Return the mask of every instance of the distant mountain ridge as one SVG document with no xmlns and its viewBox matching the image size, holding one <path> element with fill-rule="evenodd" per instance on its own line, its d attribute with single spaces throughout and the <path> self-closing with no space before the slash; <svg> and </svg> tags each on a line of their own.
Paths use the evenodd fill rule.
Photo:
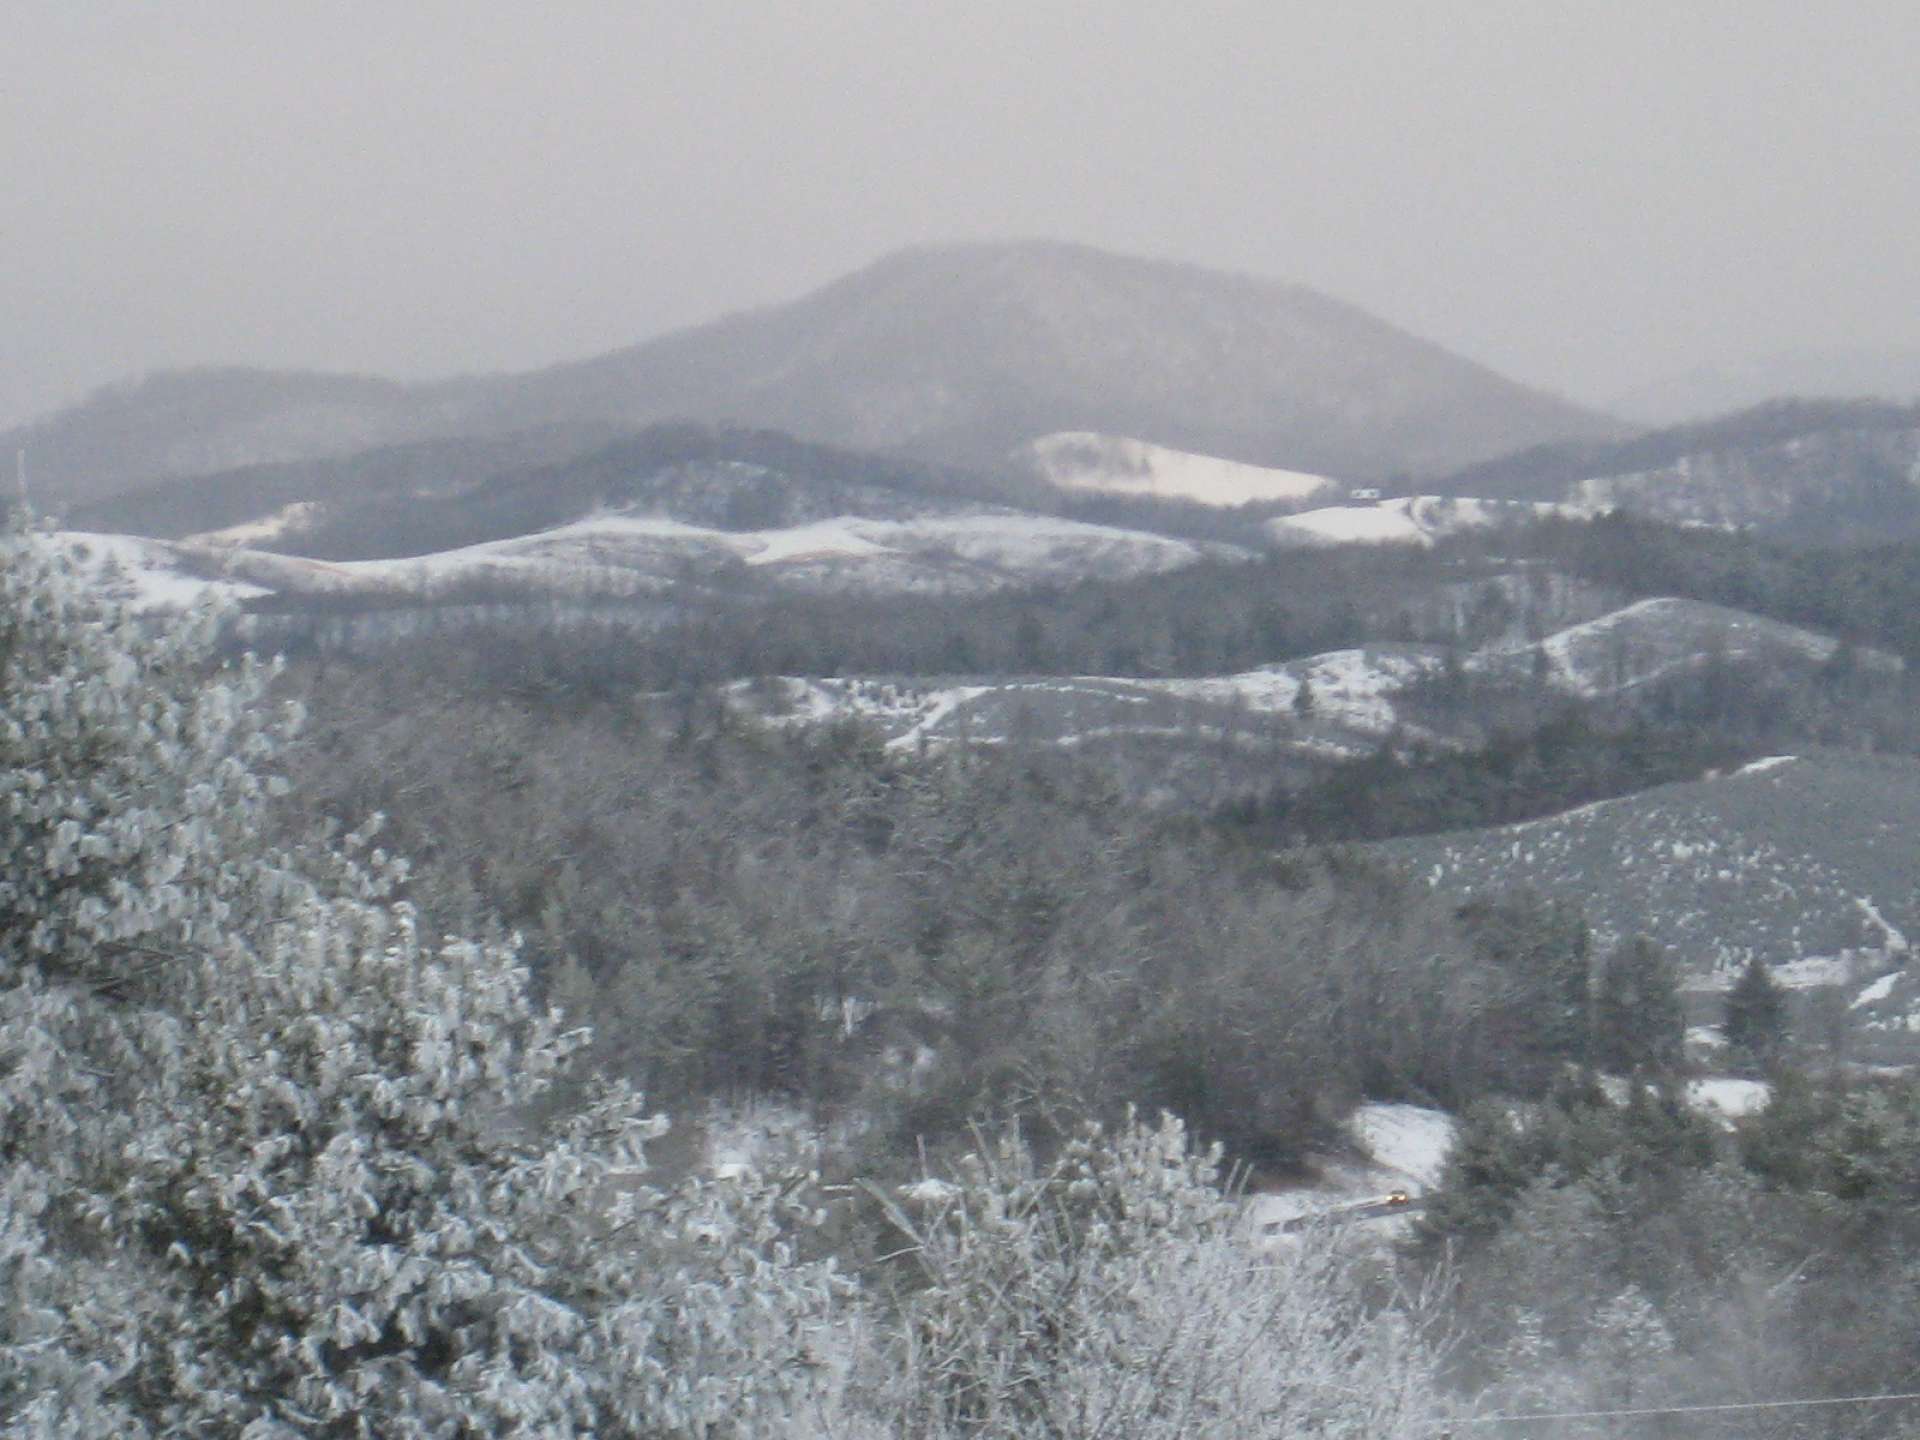
<svg viewBox="0 0 1920 1440">
<path fill-rule="evenodd" d="M 1261 465 L 1364 478 L 1403 472 L 1433 474 L 1543 441 L 1619 436 L 1619 423 L 1520 385 L 1344 303 L 1299 286 L 1044 241 L 961 245 L 904 250 L 790 303 L 739 314 L 595 358 L 533 372 L 412 385 L 370 378 L 227 369 L 169 373 L 102 391 L 81 404 L 0 437 L 7 448 L 26 449 L 42 505 L 83 505 L 166 478 L 259 464 L 310 460 L 398 444 L 585 422 L 628 426 L 682 419 L 783 429 L 813 441 L 995 468 L 1019 445 L 1055 431 L 1097 431 Z"/>
<path fill-rule="evenodd" d="M 1716 419 L 1658 430 L 1618 443 L 1556 443 L 1465 468 L 1436 487 L 1454 495 L 1566 504 L 1591 513 L 1618 507 L 1663 522 L 1746 529 L 1794 540 L 1847 543 L 1882 541 L 1920 533 L 1920 406 L 1874 401 L 1782 400 Z"/>
<path fill-rule="evenodd" d="M 1608 407 L 1623 415 L 1652 424 L 1669 425 L 1750 408 L 1781 396 L 1833 399 L 1877 398 L 1896 402 L 1920 396 L 1920 349 L 1858 346 L 1835 349 L 1804 349 L 1746 358 L 1734 363 L 1699 367 L 1682 374 L 1664 376 L 1616 396 Z"/>
</svg>

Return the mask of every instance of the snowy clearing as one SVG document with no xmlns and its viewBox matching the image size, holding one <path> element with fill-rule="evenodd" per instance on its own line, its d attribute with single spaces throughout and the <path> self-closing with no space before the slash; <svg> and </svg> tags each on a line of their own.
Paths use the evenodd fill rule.
<svg viewBox="0 0 1920 1440">
<path fill-rule="evenodd" d="M 1770 1101 L 1771 1089 L 1767 1082 L 1733 1077 L 1709 1077 L 1688 1082 L 1687 1099 L 1690 1106 L 1699 1111 L 1716 1113 L 1729 1120 L 1737 1119 L 1762 1111 Z"/>
<path fill-rule="evenodd" d="M 1320 1165 L 1318 1183 L 1255 1194 L 1247 1199 L 1247 1216 L 1252 1233 L 1266 1244 L 1282 1240 L 1285 1222 L 1324 1213 L 1397 1192 L 1416 1197 L 1438 1182 L 1457 1124 L 1447 1112 L 1405 1104 L 1370 1103 L 1360 1106 L 1349 1119 L 1346 1132 L 1369 1157 L 1366 1161 L 1330 1157 Z M 1382 1217 L 1351 1228 L 1354 1234 L 1368 1242 L 1385 1243 L 1405 1237 L 1411 1224 L 1411 1215 Z"/>
<path fill-rule="evenodd" d="M 298 501 L 289 504 L 267 516 L 221 529 L 187 536 L 183 543 L 223 547 L 232 546 L 247 546 L 281 538 L 289 532 L 305 528 L 320 508 L 312 501 Z"/>
<path fill-rule="evenodd" d="M 1062 488 L 1144 495 L 1224 507 L 1260 502 L 1301 503 L 1341 492 L 1341 483 L 1323 475 L 1262 466 L 1178 450 L 1135 439 L 1084 432 L 1062 432 L 1043 437 L 1026 448 L 1029 456 L 1043 477 Z"/>
<path fill-rule="evenodd" d="M 1269 520 L 1266 527 L 1271 538 L 1280 545 L 1388 544 L 1430 545 L 1441 538 L 1467 530 L 1508 523 L 1518 523 L 1548 515 L 1572 513 L 1567 507 L 1543 503 L 1430 496 L 1399 497 L 1370 504 L 1327 507 Z"/>
<path fill-rule="evenodd" d="M 1456 1125 L 1452 1116 L 1443 1111 L 1407 1104 L 1374 1103 L 1361 1106 L 1350 1120 L 1348 1129 L 1379 1165 L 1411 1179 L 1419 1186 L 1427 1189 L 1438 1182 L 1454 1139 Z"/>
</svg>

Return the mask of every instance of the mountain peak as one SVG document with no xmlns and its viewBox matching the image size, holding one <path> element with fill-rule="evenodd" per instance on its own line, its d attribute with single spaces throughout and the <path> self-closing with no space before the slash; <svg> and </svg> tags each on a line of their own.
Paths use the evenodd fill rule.
<svg viewBox="0 0 1920 1440">
<path fill-rule="evenodd" d="M 424 438 L 497 433 L 577 421 L 639 426 L 673 418 L 778 429 L 813 441 L 996 470 L 1029 441 L 1062 431 L 1110 434 L 1247 463 L 1353 478 L 1435 473 L 1543 441 L 1614 436 L 1615 422 L 1515 383 L 1347 304 L 1298 285 L 1049 239 L 909 246 L 787 304 L 747 312 L 588 360 L 534 372 L 421 387 L 244 372 L 205 372 L 201 380 L 219 391 L 187 412 L 110 394 L 5 439 L 32 450 L 37 473 L 68 484 L 68 499 L 95 499 L 161 477 L 262 462 L 311 458 Z"/>
</svg>

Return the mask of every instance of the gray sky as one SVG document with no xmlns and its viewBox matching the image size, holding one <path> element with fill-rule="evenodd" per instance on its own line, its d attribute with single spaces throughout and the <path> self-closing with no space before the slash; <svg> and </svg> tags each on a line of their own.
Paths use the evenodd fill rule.
<svg viewBox="0 0 1920 1440">
<path fill-rule="evenodd" d="M 740 307 L 787 298 L 905 243 L 965 237 L 1050 236 L 1300 280 L 1528 380 L 1595 402 L 1676 371 L 1794 347 L 1920 346 L 1920 4 L 1913 0 L 1267 0 L 1263 1 L 817 0 L 785 4 L 698 0 L 169 0 L 0 0 L 0 424 L 69 400 L 107 379 L 174 364 L 233 361 L 419 376 L 535 365 L 603 350 Z"/>
</svg>

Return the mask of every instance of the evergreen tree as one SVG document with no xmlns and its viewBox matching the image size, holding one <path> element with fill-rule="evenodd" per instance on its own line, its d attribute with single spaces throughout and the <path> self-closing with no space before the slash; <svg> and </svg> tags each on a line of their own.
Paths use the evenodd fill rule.
<svg viewBox="0 0 1920 1440">
<path fill-rule="evenodd" d="M 1600 1067 L 1626 1074 L 1641 1069 L 1662 1073 L 1675 1069 L 1681 1061 L 1685 1027 L 1677 970 L 1666 950 L 1641 936 L 1618 945 L 1604 960 L 1599 972 L 1595 1002 L 1595 1058 Z"/>
<path fill-rule="evenodd" d="M 297 1436 L 619 1436 L 775 1432 L 815 1373 L 807 1337 L 834 1290 L 824 1271 L 790 1262 L 781 1190 L 754 1184 L 660 1194 L 639 1183 L 644 1142 L 661 1128 L 618 1088 L 530 1135 L 523 1121 L 581 1043 L 533 1008 L 512 947 L 428 938 L 393 892 L 404 871 L 359 834 L 328 853 L 263 847 L 274 756 L 295 722 L 269 704 L 267 666 L 210 664 L 215 618 L 204 613 L 157 640 L 91 599 L 34 536 L 0 536 L 0 1267 L 9 1289 L 0 1317 L 0 1413 L 8 1436 Z"/>
<path fill-rule="evenodd" d="M 1785 990 L 1774 980 L 1766 966 L 1757 958 L 1750 961 L 1727 995 L 1724 1014 L 1724 1039 L 1735 1052 L 1763 1064 L 1776 1056 L 1785 1043 L 1788 1033 L 1787 998 Z"/>
<path fill-rule="evenodd" d="M 1456 1243 L 1484 1242 L 1500 1232 L 1521 1196 L 1539 1175 L 1543 1162 L 1538 1146 L 1505 1106 L 1492 1102 L 1480 1102 L 1468 1108 L 1461 1118 L 1439 1183 L 1419 1224 L 1423 1244 L 1436 1251 Z"/>
</svg>

